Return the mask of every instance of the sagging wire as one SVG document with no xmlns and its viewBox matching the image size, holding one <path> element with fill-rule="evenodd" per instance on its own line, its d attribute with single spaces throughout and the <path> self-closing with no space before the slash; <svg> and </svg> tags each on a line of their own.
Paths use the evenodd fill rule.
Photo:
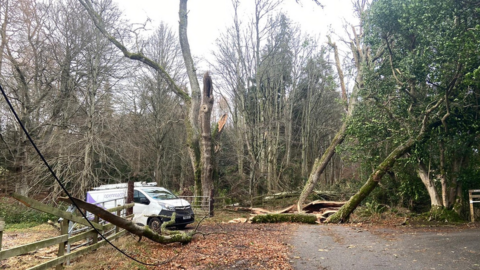
<svg viewBox="0 0 480 270">
<path fill-rule="evenodd" d="M 66 194 L 72 203 L 79 211 L 85 219 L 98 235 L 110 245 L 119 252 L 124 255 L 128 258 L 134 261 L 143 265 L 150 266 L 158 266 L 166 262 L 156 263 L 157 264 L 143 262 L 133 257 L 125 252 L 115 245 L 110 241 L 93 225 L 84 212 L 80 210 L 78 206 L 72 198 L 73 198 L 59 179 L 41 152 L 38 148 L 28 132 L 19 117 L 10 101 L 5 92 L 1 84 L 0 85 L 0 90 L 9 107 L 20 126 L 30 142 L 43 162 L 59 185 Z"/>
</svg>

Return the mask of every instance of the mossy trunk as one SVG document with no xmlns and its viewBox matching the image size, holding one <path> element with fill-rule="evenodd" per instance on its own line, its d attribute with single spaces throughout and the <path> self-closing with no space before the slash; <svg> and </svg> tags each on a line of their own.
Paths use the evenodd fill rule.
<svg viewBox="0 0 480 270">
<path fill-rule="evenodd" d="M 389 169 L 393 166 L 397 159 L 402 156 L 410 150 L 416 141 L 416 140 L 412 138 L 408 140 L 408 141 L 394 149 L 375 170 L 369 177 L 367 181 L 356 194 L 352 196 L 346 204 L 340 208 L 338 212 L 328 218 L 326 222 L 333 223 L 342 223 L 348 221 L 351 214 L 370 193 L 377 187 L 379 182 Z"/>
<path fill-rule="evenodd" d="M 194 188 L 195 204 L 199 205 L 200 201 L 200 198 L 202 194 L 201 172 L 201 164 L 200 160 L 201 158 L 199 141 L 198 143 L 197 139 L 194 143 L 193 141 L 192 144 L 189 148 L 189 152 L 193 170 L 194 174 Z"/>
<path fill-rule="evenodd" d="M 308 214 L 266 214 L 264 215 L 258 215 L 256 216 L 252 219 L 252 223 L 278 223 L 287 222 L 300 223 L 315 224 L 318 218 L 314 215 Z"/>
</svg>

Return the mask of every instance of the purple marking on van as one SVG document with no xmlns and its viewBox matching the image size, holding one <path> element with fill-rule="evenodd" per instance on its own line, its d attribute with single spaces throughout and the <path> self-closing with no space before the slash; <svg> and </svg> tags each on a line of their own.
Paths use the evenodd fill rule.
<svg viewBox="0 0 480 270">
<path fill-rule="evenodd" d="M 87 192 L 87 198 L 86 202 L 93 204 L 96 202 L 91 195 Z"/>
</svg>

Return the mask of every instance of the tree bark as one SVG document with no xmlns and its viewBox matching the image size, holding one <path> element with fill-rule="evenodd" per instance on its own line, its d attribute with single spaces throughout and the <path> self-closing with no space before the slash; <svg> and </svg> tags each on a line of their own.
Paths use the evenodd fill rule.
<svg viewBox="0 0 480 270">
<path fill-rule="evenodd" d="M 421 162 L 420 162 L 417 170 L 418 174 L 426 188 L 429 195 L 431 201 L 431 205 L 432 209 L 435 209 L 443 207 L 443 204 L 439 194 L 438 193 L 433 182 L 430 178 L 429 172 L 425 165 Z"/>
<path fill-rule="evenodd" d="M 179 39 L 187 73 L 190 83 L 192 93 L 191 94 L 191 101 L 190 106 L 188 109 L 188 116 L 189 120 L 186 124 L 187 134 L 187 141 L 189 149 L 189 153 L 192 163 L 193 170 L 194 172 L 195 196 L 201 196 L 203 191 L 202 182 L 202 170 L 207 168 L 202 168 L 202 155 L 200 143 L 199 125 L 198 123 L 200 107 L 200 88 L 190 49 L 187 32 L 188 22 L 188 15 L 187 4 L 188 0 L 181 0 L 179 8 Z M 203 194 L 203 196 L 207 196 L 209 194 Z"/>
<path fill-rule="evenodd" d="M 204 197 L 204 204 L 210 196 L 213 189 L 213 183 L 212 140 L 211 136 L 212 136 L 210 120 L 214 101 L 212 84 L 212 80 L 208 72 L 204 75 L 203 82 L 203 94 L 202 103 L 200 107 L 200 114 L 201 140 L 201 150 L 202 155 L 201 158 L 202 168 L 201 179 L 202 189 L 202 193 Z M 206 195 L 208 198 L 205 198 Z"/>
</svg>

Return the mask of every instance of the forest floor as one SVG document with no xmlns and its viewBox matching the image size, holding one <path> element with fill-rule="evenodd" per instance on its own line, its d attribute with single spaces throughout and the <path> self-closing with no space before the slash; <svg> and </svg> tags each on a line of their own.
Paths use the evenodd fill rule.
<svg viewBox="0 0 480 270">
<path fill-rule="evenodd" d="M 186 245 L 175 244 L 161 245 L 144 238 L 139 242 L 137 237 L 128 235 L 113 242 L 121 249 L 138 260 L 150 263 L 163 263 L 156 267 L 146 267 L 129 259 L 109 246 L 104 246 L 93 252 L 73 261 L 66 269 L 255 269 L 383 269 L 480 269 L 480 223 L 460 223 L 456 224 L 427 222 L 401 225 L 403 218 L 372 216 L 366 220 L 353 216 L 353 223 L 342 225 L 255 224 L 243 223 L 227 224 L 222 222 L 242 216 L 238 213 L 220 213 L 216 217 L 203 222 L 198 230 L 206 235 L 196 235 L 193 241 Z M 2 250 L 58 235 L 58 231 L 49 225 L 41 225 L 33 228 L 4 231 Z M 55 258 L 56 248 L 51 247 L 26 255 L 0 261 L 0 269 L 24 269 Z M 186 229 L 193 229 L 192 224 Z"/>
<path fill-rule="evenodd" d="M 163 245 L 144 238 L 139 242 L 138 237 L 128 235 L 114 241 L 114 244 L 136 259 L 145 262 L 153 264 L 160 263 L 157 267 L 150 266 L 146 267 L 127 258 L 108 245 L 75 260 L 65 269 L 86 269 L 90 270 L 105 269 L 256 269 L 291 269 L 289 254 L 291 247 L 288 243 L 291 236 L 299 225 L 293 224 L 252 224 L 246 223 L 234 224 L 222 223 L 222 220 L 239 217 L 238 213 L 224 215 L 203 222 L 197 230 L 205 235 L 196 235 L 191 243 L 183 245 L 177 243 L 173 244 Z M 41 225 L 33 228 L 5 231 L 3 238 L 3 250 L 58 235 L 58 231 L 49 225 Z M 0 261 L 0 269 L 25 269 L 52 259 L 56 257 L 56 247 L 51 247 L 37 252 Z M 194 225 L 189 225 L 186 230 L 193 229 Z"/>
</svg>

